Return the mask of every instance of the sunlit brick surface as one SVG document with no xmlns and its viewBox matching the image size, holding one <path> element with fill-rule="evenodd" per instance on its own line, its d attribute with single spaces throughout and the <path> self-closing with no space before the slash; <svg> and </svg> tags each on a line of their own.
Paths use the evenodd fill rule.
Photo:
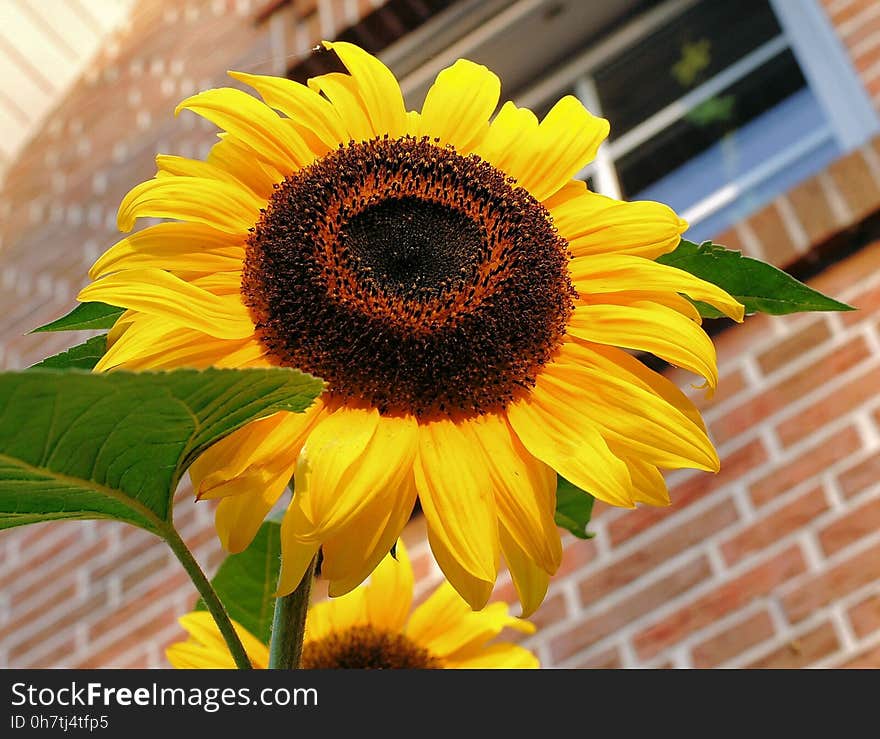
<svg viewBox="0 0 880 739">
<path fill-rule="evenodd" d="M 814 286 L 862 308 L 858 313 L 751 319 L 717 337 L 721 383 L 712 401 L 690 389 L 704 413 L 724 464 L 719 475 L 691 472 L 671 473 L 672 508 L 625 511 L 597 505 L 593 541 L 567 539 L 564 564 L 535 620 L 541 631 L 526 640 L 550 667 L 880 667 L 880 243 L 874 243 L 819 275 Z M 273 48 L 268 26 L 253 24 L 258 2 L 153 2 L 141 2 L 129 28 L 80 83 L 10 170 L 0 197 L 2 365 L 19 369 L 80 339 L 66 334 L 24 335 L 29 329 L 68 310 L 93 258 L 116 240 L 115 210 L 126 189 L 153 174 L 156 151 L 200 157 L 214 140 L 214 129 L 186 112 L 173 119 L 173 104 L 198 89 L 223 84 L 225 68 L 277 73 L 285 55 L 306 52 L 326 23 L 339 28 L 370 8 L 370 3 L 319 3 L 294 37 L 300 48 Z M 156 538 L 133 528 L 106 522 L 70 522 L 0 532 L 0 666 L 165 666 L 163 647 L 182 635 L 174 618 L 190 608 L 196 596 L 179 566 Z M 880 210 L 880 142 L 876 141 L 846 156 L 716 239 L 784 266 Z M 878 5 L 867 0 L 824 1 L 876 102 L 880 102 L 880 33 Z M 212 504 L 193 504 L 186 488 L 179 492 L 175 519 L 206 569 L 213 570 L 223 557 L 212 530 Z M 418 578 L 418 598 L 424 598 L 440 577 L 426 546 L 422 521 L 415 521 L 405 533 Z M 512 600 L 512 586 L 503 575 L 495 597 Z M 694 379 L 675 371 L 673 379 L 685 388 Z"/>
</svg>

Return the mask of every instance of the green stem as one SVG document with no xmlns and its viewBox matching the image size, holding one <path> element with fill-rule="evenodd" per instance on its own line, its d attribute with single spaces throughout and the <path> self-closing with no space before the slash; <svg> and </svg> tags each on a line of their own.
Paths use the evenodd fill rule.
<svg viewBox="0 0 880 739">
<path fill-rule="evenodd" d="M 252 665 L 225 609 L 216 592 L 191 552 L 174 528 L 170 527 L 164 533 L 163 537 L 173 551 L 191 579 L 224 638 L 238 669 L 252 669 Z"/>
<path fill-rule="evenodd" d="M 269 669 L 299 669 L 301 660 L 306 620 L 312 584 L 316 567 L 317 555 L 312 560 L 297 588 L 289 594 L 276 599 L 273 618 L 272 635 L 270 644 Z"/>
</svg>

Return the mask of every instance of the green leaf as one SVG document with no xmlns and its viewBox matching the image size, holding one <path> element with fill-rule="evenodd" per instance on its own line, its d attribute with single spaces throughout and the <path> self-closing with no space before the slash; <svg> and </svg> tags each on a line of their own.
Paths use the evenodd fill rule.
<svg viewBox="0 0 880 739">
<path fill-rule="evenodd" d="M 593 538 L 594 534 L 586 531 L 591 518 L 594 501 L 594 496 L 582 490 L 559 475 L 557 481 L 555 522 L 558 526 L 567 530 L 577 537 L 583 539 Z"/>
<path fill-rule="evenodd" d="M 683 239 L 674 251 L 657 258 L 657 262 L 681 269 L 722 288 L 744 305 L 746 313 L 766 313 L 774 316 L 806 311 L 847 311 L 855 309 L 851 306 L 828 297 L 792 277 L 783 271 L 769 264 L 708 241 L 699 245 Z M 712 318 L 723 316 L 719 311 L 699 301 L 694 301 L 703 316 Z"/>
<path fill-rule="evenodd" d="M 275 599 L 274 594 L 277 584 L 281 558 L 280 525 L 277 521 L 267 521 L 262 524 L 251 545 L 241 553 L 228 556 L 221 565 L 212 581 L 212 585 L 225 606 L 230 617 L 239 623 L 267 645 L 270 641 Z M 207 610 L 201 599 L 196 606 L 197 610 Z"/>
<path fill-rule="evenodd" d="M 105 352 L 107 335 L 103 334 L 91 338 L 84 342 L 60 353 L 49 357 L 34 365 L 31 369 L 39 368 L 48 369 L 77 369 L 92 370 Z"/>
<path fill-rule="evenodd" d="M 65 371 L 34 369 L 24 372 L 0 373 L 0 529 L 56 519 L 113 518 L 159 533 L 170 526 L 172 497 L 182 473 L 205 448 L 247 423 L 278 411 L 303 412 L 322 391 L 322 381 L 290 369 L 221 370 L 94 374 L 77 370 Z"/>
<path fill-rule="evenodd" d="M 111 328 L 125 309 L 99 302 L 88 302 L 79 304 L 66 315 L 49 323 L 34 329 L 30 333 L 76 330 L 90 330 Z"/>
</svg>

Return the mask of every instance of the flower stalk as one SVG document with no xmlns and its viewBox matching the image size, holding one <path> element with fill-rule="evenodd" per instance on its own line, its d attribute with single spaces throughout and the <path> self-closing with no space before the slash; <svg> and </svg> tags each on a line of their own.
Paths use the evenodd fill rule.
<svg viewBox="0 0 880 739">
<path fill-rule="evenodd" d="M 275 602 L 269 658 L 269 669 L 300 669 L 305 631 L 305 627 L 311 592 L 317 561 L 317 554 L 312 560 L 299 584 L 290 594 L 278 597 Z"/>
<path fill-rule="evenodd" d="M 219 597 L 205 574 L 191 552 L 178 533 L 172 526 L 168 526 L 166 531 L 162 533 L 164 539 L 175 554 L 189 576 L 199 593 L 208 610 L 211 614 L 227 645 L 238 669 L 252 669 L 252 665 L 246 652 Z"/>
</svg>

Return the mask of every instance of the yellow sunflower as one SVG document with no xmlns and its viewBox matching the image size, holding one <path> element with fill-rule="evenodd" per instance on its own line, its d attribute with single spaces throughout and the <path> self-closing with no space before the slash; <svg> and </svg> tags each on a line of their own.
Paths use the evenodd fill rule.
<svg viewBox="0 0 880 739">
<path fill-rule="evenodd" d="M 396 551 L 397 560 L 388 554 L 371 575 L 369 583 L 340 597 L 312 605 L 308 611 L 301 667 L 308 669 L 358 668 L 364 669 L 413 668 L 434 669 L 467 668 L 537 668 L 540 664 L 534 654 L 519 645 L 491 641 L 507 627 L 530 635 L 535 629 L 532 623 L 510 616 L 506 603 L 493 603 L 481 611 L 473 611 L 446 580 L 410 614 L 413 592 L 413 571 L 401 542 Z M 191 612 L 178 620 L 189 635 L 188 641 L 173 644 L 166 651 L 169 662 L 176 668 L 235 668 L 234 661 L 214 621 L 207 611 Z M 260 669 L 268 667 L 269 653 L 267 646 L 240 625 L 234 624 L 253 666 Z"/>
<path fill-rule="evenodd" d="M 527 615 L 540 603 L 562 554 L 554 514 L 557 473 L 606 502 L 625 507 L 670 502 L 659 468 L 718 469 L 718 459 L 696 409 L 674 385 L 636 360 L 625 349 L 649 352 L 717 383 L 715 352 L 688 295 L 741 320 L 744 308 L 718 287 L 652 260 L 676 247 L 687 224 L 662 203 L 617 201 L 591 192 L 573 176 L 592 159 L 610 128 L 571 96 L 563 97 L 539 123 L 534 114 L 507 101 L 494 118 L 501 83 L 486 67 L 461 59 L 438 75 L 420 112 L 407 111 L 395 76 L 377 59 L 350 43 L 326 43 L 349 71 L 314 77 L 305 85 L 281 78 L 230 73 L 256 90 L 264 101 L 233 88 L 207 90 L 180 103 L 225 129 L 205 162 L 159 155 L 157 177 L 135 187 L 121 202 L 117 222 L 129 232 L 139 217 L 176 219 L 132 233 L 99 258 L 79 299 L 124 307 L 97 370 L 281 366 L 298 367 L 326 380 L 326 393 L 305 414 L 279 414 L 249 425 L 208 450 L 190 470 L 199 497 L 220 499 L 215 522 L 224 547 L 233 552 L 244 550 L 295 471 L 295 492 L 283 522 L 280 594 L 293 591 L 319 547 L 332 596 L 348 593 L 368 576 L 395 542 L 418 499 L 426 517 L 430 544 L 444 575 L 475 609 L 486 605 L 504 555 Z"/>
</svg>

